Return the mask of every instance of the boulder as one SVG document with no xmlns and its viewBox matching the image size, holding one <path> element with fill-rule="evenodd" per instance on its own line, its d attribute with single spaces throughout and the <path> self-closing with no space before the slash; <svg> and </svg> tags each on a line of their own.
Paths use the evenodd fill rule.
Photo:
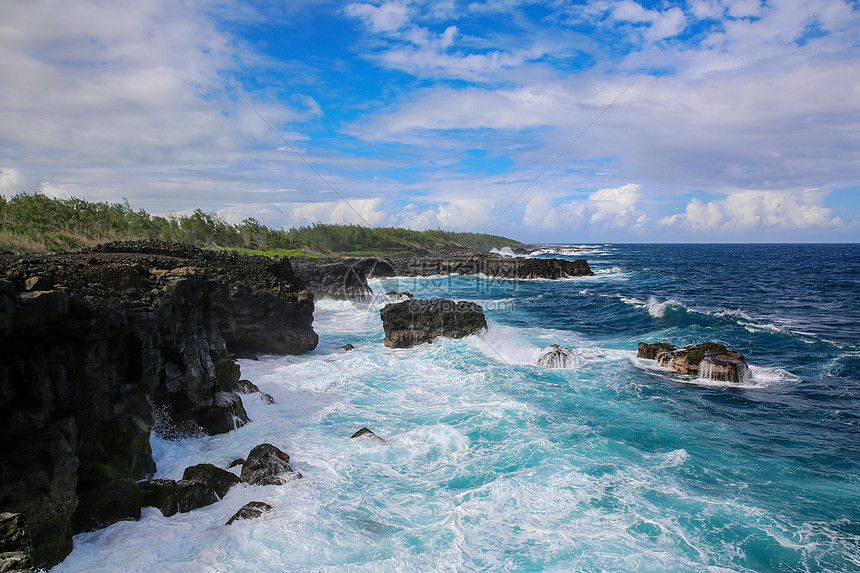
<svg viewBox="0 0 860 573">
<path fill-rule="evenodd" d="M 217 494 L 219 498 L 223 498 L 229 489 L 240 481 L 236 475 L 228 471 L 209 463 L 204 463 L 186 468 L 183 474 L 183 480 L 196 481 L 204 483 Z"/>
<path fill-rule="evenodd" d="M 157 507 L 166 518 L 177 513 L 176 486 L 176 481 L 167 479 L 151 479 L 137 483 L 143 494 L 141 503 L 142 507 Z"/>
<path fill-rule="evenodd" d="M 228 468 L 232 468 L 234 467 L 243 465 L 245 463 L 245 459 L 243 458 L 236 458 L 229 464 Z"/>
<path fill-rule="evenodd" d="M 542 367 L 547 368 L 570 368 L 579 365 L 579 361 L 573 353 L 571 349 L 557 344 L 553 344 L 542 350 L 541 355 L 538 357 L 537 364 Z"/>
<path fill-rule="evenodd" d="M 272 508 L 268 503 L 256 501 L 250 501 L 241 508 L 227 521 L 225 525 L 229 525 L 238 520 L 261 518 L 264 512 L 269 512 Z"/>
<path fill-rule="evenodd" d="M 651 344 L 639 343 L 638 356 L 645 358 L 653 357 L 660 365 L 671 368 L 685 375 L 697 376 L 701 378 L 734 383 L 740 383 L 749 378 L 751 373 L 742 353 L 728 350 L 723 344 L 709 342 L 691 346 L 680 348 L 664 343 Z"/>
<path fill-rule="evenodd" d="M 342 346 L 341 345 L 341 349 L 347 352 L 355 349 L 354 345 L 353 345 L 350 343 L 347 344 Z"/>
<path fill-rule="evenodd" d="M 176 507 L 179 513 L 184 513 L 217 502 L 219 499 L 215 491 L 207 484 L 199 481 L 187 480 L 182 480 L 176 481 Z"/>
<path fill-rule="evenodd" d="M 416 299 L 397 303 L 390 303 L 380 310 L 385 336 L 384 343 L 386 347 L 407 348 L 425 342 L 430 342 L 439 336 L 454 338 L 460 338 L 486 330 L 487 324 L 482 307 L 472 302 L 456 302 L 446 299 L 435 299 L 430 300 Z"/>
<path fill-rule="evenodd" d="M 251 450 L 243 465 L 240 480 L 251 485 L 279 485 L 285 483 L 291 479 L 283 475 L 292 472 L 289 455 L 269 443 L 265 443 L 257 446 Z"/>
<path fill-rule="evenodd" d="M 276 402 L 275 401 L 272 395 L 269 394 L 264 392 L 260 392 L 260 398 L 262 402 L 268 405 L 272 405 Z"/>
</svg>

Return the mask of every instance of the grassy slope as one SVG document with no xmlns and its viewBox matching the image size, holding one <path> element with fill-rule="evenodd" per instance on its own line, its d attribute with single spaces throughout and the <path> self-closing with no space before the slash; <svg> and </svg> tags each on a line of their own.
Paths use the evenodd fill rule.
<svg viewBox="0 0 860 573">
<path fill-rule="evenodd" d="M 103 242 L 115 240 L 158 239 L 182 242 L 202 247 L 227 248 L 255 254 L 298 256 L 329 254 L 367 255 L 371 254 L 407 252 L 417 249 L 438 250 L 450 248 L 481 249 L 522 245 L 517 241 L 499 236 L 438 230 L 418 231 L 395 228 L 369 228 L 356 225 L 317 224 L 286 230 L 269 228 L 250 218 L 237 225 L 231 225 L 216 215 L 197 210 L 190 215 L 153 216 L 142 210 L 133 210 L 128 203 L 89 202 L 81 199 L 52 199 L 39 194 L 19 194 L 6 199 L 0 195 L 0 250 L 22 253 L 34 253 L 72 251 Z"/>
</svg>

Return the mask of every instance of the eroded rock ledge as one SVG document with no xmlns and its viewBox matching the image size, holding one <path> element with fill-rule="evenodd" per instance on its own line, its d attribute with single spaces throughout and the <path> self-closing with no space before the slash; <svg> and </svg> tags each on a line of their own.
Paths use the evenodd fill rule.
<svg viewBox="0 0 860 573">
<path fill-rule="evenodd" d="M 30 533 L 33 566 L 49 567 L 61 561 L 72 549 L 72 533 L 103 527 L 117 520 L 138 518 L 142 494 L 135 481 L 155 472 L 149 441 L 158 411 L 165 431 L 194 430 L 219 434 L 247 421 L 240 397 L 232 391 L 241 373 L 230 352 L 301 353 L 315 348 L 318 339 L 312 328 L 313 297 L 293 274 L 289 261 L 209 251 L 158 241 L 114 243 L 79 254 L 22 257 L 0 254 L 0 511 L 23 514 Z"/>
<path fill-rule="evenodd" d="M 366 278 L 398 276 L 427 276 L 456 274 L 467 275 L 482 275 L 495 278 L 516 279 L 555 279 L 577 276 L 589 276 L 594 274 L 585 259 L 576 260 L 511 257 L 506 258 L 484 252 L 458 251 L 443 255 L 431 254 L 398 255 L 385 258 L 339 258 L 327 257 L 317 258 L 299 257 L 291 259 L 297 275 L 316 296 L 362 301 L 369 301 L 372 294 Z"/>
</svg>

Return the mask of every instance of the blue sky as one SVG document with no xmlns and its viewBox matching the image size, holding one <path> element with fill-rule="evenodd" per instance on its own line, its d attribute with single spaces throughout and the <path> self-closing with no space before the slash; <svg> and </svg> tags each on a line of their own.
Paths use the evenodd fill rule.
<svg viewBox="0 0 860 573">
<path fill-rule="evenodd" d="M 294 0 L 288 2 L 100 1 L 55 2 L 6 0 L 0 9 L 0 195 L 38 191 L 51 196 L 130 202 L 153 213 L 186 212 L 199 207 L 237 223 L 250 216 L 277 228 L 320 221 L 494 232 L 533 242 L 857 241 L 860 237 L 860 9 L 856 1 L 692 0 L 688 2 L 474 0 L 341 2 Z M 259 112 L 338 192 L 332 191 L 253 111 Z M 620 94 L 620 99 L 535 183 L 535 179 Z M 229 86 L 239 91 L 255 109 L 243 104 Z"/>
</svg>

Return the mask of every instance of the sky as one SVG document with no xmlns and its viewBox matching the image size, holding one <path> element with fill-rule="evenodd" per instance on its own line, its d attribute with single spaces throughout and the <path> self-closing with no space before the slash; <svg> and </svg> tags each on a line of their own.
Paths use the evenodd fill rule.
<svg viewBox="0 0 860 573">
<path fill-rule="evenodd" d="M 529 242 L 860 242 L 860 5 L 857 0 L 691 0 L 684 2 L 617 0 L 393 0 L 389 1 L 5 0 L 0 5 L 0 196 L 23 192 L 130 204 L 156 214 L 187 213 L 199 208 L 237 224 L 249 217 L 276 228 L 328 222 L 497 233 Z"/>
</svg>

